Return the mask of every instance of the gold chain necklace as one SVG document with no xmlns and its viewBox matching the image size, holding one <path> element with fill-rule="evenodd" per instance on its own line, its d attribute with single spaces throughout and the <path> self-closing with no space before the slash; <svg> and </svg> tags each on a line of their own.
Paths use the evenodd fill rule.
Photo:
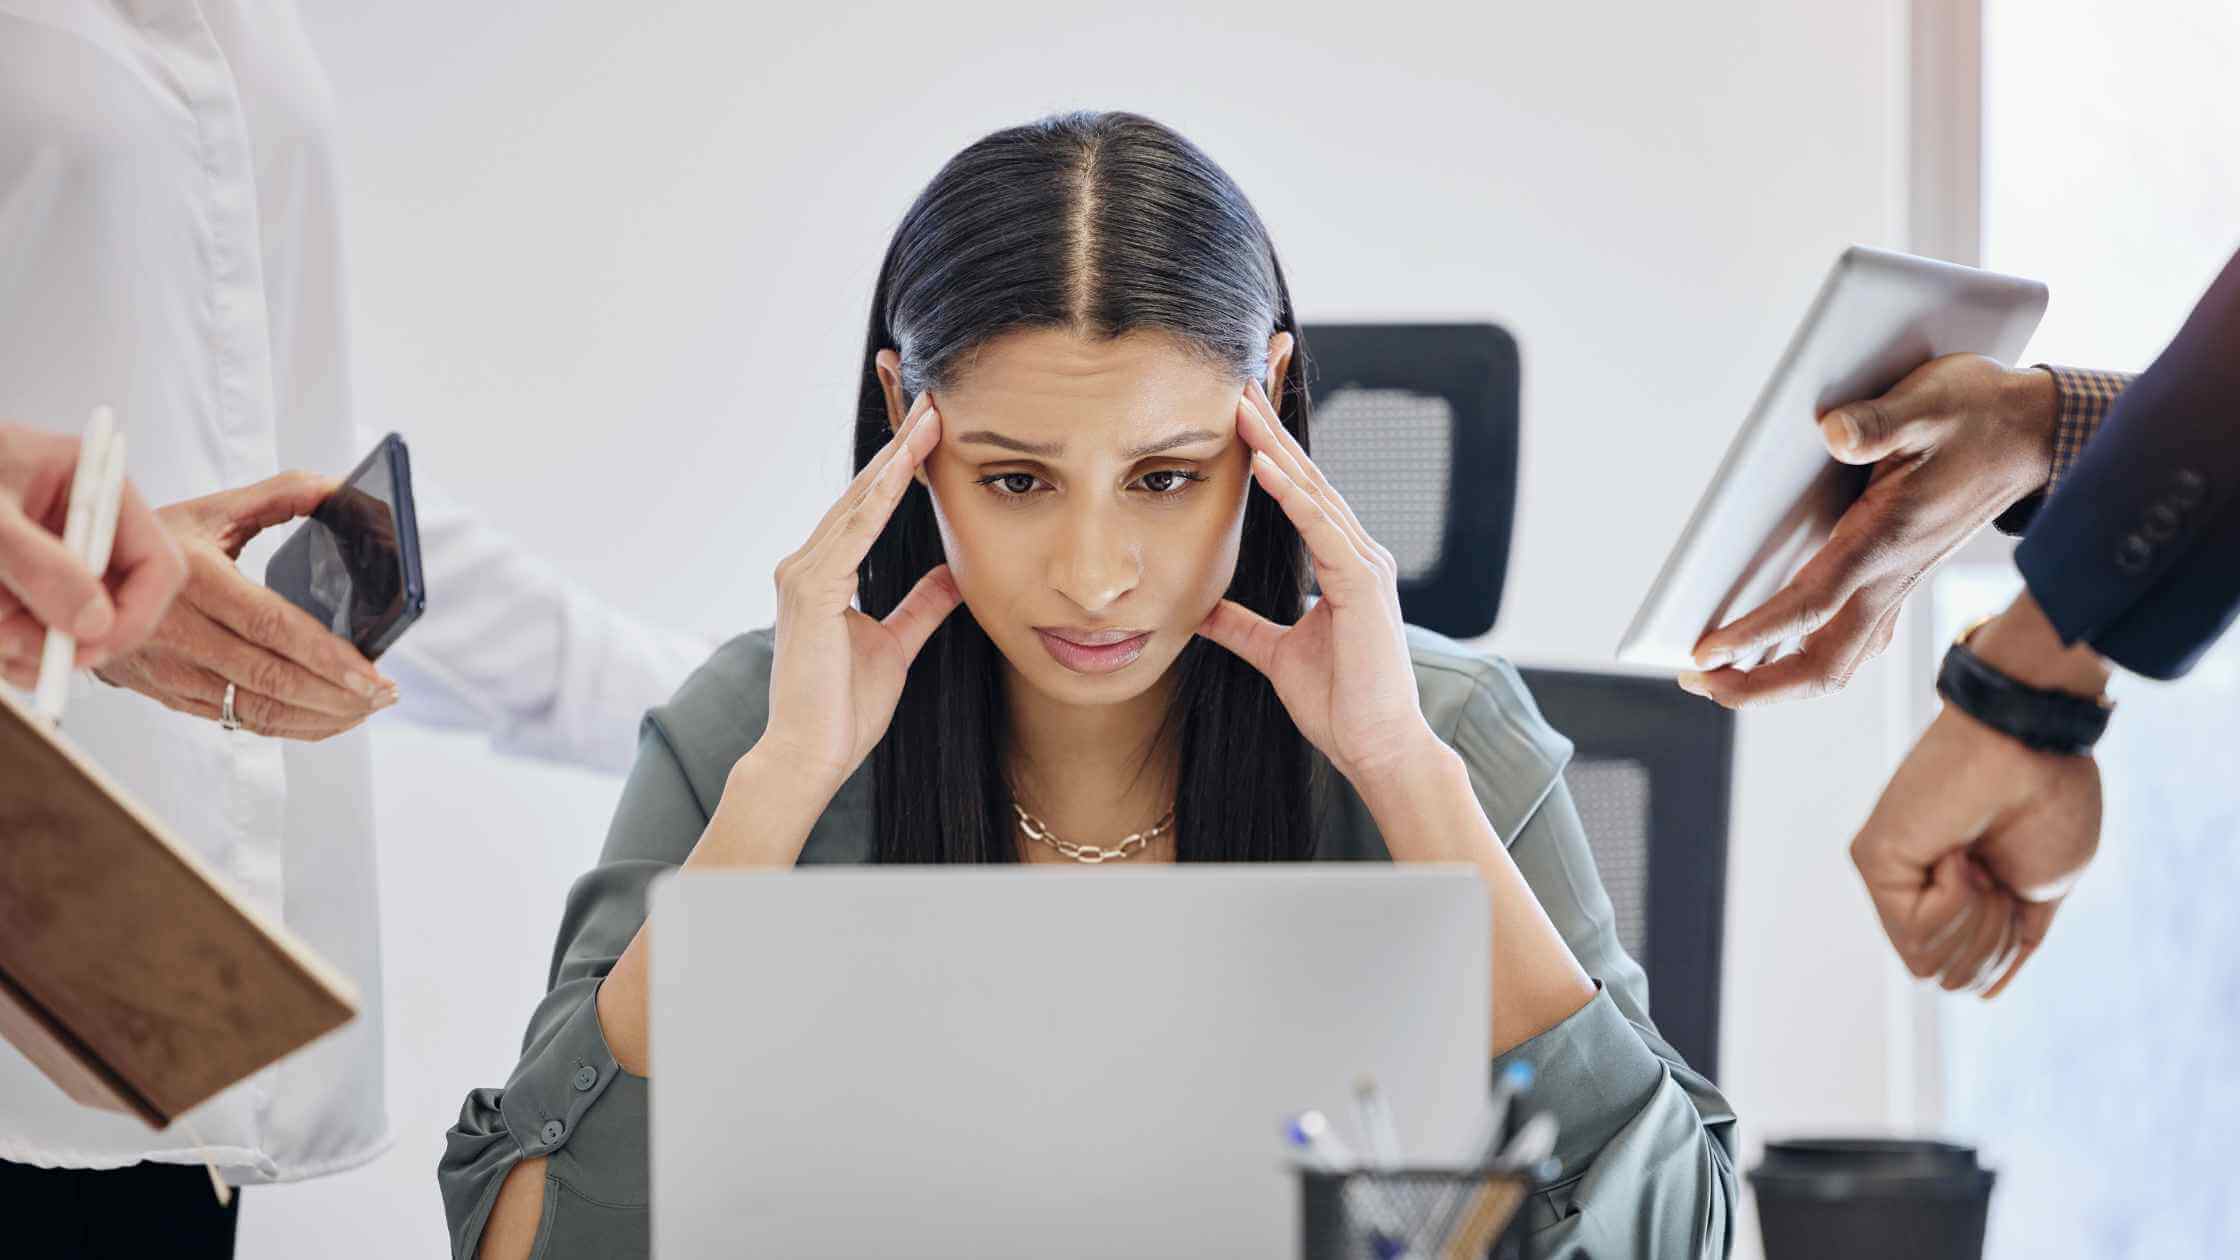
<svg viewBox="0 0 2240 1260">
<path fill-rule="evenodd" d="M 1116 846 L 1109 848 L 1074 843 L 1058 837 L 1042 822 L 1013 801 L 1012 805 L 1023 833 L 1077 863 L 1096 864 L 1126 859 L 1143 850 L 1149 842 L 1167 831 L 1172 823 L 1174 812 L 1172 806 L 1152 828 L 1125 836 Z"/>
</svg>

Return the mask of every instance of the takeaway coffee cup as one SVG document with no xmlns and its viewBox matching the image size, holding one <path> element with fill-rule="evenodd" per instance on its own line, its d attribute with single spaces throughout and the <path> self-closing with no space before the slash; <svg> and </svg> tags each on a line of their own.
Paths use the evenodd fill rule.
<svg viewBox="0 0 2240 1260">
<path fill-rule="evenodd" d="M 1972 1147 L 1935 1141 L 1888 1139 L 1803 1139 L 1768 1143 L 1762 1161 L 1750 1172 L 1766 1260 L 1860 1260 L 1905 1257 L 1909 1260 L 1981 1260 L 1993 1173 L 1979 1165 Z"/>
</svg>

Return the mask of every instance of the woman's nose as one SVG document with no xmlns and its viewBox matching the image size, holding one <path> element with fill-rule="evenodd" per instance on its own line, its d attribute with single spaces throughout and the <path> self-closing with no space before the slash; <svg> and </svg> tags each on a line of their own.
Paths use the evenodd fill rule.
<svg viewBox="0 0 2240 1260">
<path fill-rule="evenodd" d="M 1051 561 L 1050 584 L 1087 614 L 1101 612 L 1132 590 L 1139 582 L 1143 568 L 1140 545 L 1111 513 L 1092 510 L 1078 513 L 1061 525 Z"/>
</svg>

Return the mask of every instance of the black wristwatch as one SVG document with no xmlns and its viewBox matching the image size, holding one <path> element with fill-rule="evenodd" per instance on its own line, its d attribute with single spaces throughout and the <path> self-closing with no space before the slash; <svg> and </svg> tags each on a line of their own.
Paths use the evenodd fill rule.
<svg viewBox="0 0 2240 1260">
<path fill-rule="evenodd" d="M 1946 653 L 1937 680 L 1937 691 L 1944 699 L 1973 718 L 2035 750 L 2064 755 L 2086 755 L 2105 731 L 2114 704 L 2107 696 L 2087 697 L 2023 684 L 1985 662 L 1965 645 L 1980 624 L 1980 620 L 1961 634 Z"/>
</svg>

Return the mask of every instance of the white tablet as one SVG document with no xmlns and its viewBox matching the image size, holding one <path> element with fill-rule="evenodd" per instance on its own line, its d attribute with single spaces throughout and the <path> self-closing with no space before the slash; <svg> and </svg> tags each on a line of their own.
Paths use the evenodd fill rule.
<svg viewBox="0 0 2240 1260">
<path fill-rule="evenodd" d="M 2042 283 L 1929 259 L 1853 245 L 1835 262 L 1616 651 L 1623 662 L 1677 670 L 1693 669 L 1692 649 L 1704 633 L 1763 603 L 1819 548 L 1843 510 L 1864 490 L 1869 468 L 1843 465 L 1826 454 L 1817 419 L 1834 406 L 1882 394 L 1921 364 L 1943 355 L 1973 351 L 2010 364 L 2019 355 L 2044 314 L 2048 291 Z"/>
</svg>

